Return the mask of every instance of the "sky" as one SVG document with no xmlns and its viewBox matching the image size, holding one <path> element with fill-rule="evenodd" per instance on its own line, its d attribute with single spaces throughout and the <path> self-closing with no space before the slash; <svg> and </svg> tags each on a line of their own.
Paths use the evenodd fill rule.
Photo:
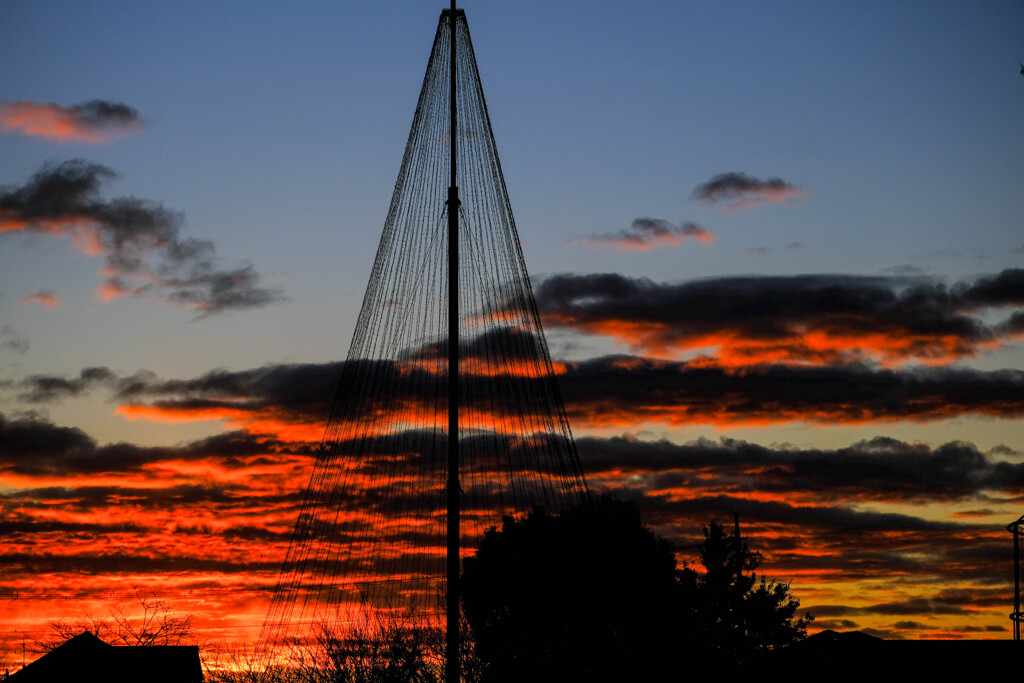
<svg viewBox="0 0 1024 683">
<path fill-rule="evenodd" d="M 858 629 L 891 638 L 1008 638 L 1012 596 L 1011 538 L 1004 527 L 1024 513 L 1024 167 L 1023 7 L 1014 2 L 729 2 L 541 2 L 465 5 L 509 194 L 566 406 L 590 488 L 637 499 L 648 524 L 680 545 L 680 561 L 693 560 L 702 525 L 738 514 L 767 575 L 788 582 L 819 628 Z M 106 613 L 140 588 L 160 591 L 211 640 L 251 640 L 259 628 L 323 429 L 387 211 L 442 5 L 427 3 L 39 3 L 11 0 L 0 5 L 0 530 L 0 645 L 12 652 L 45 635 L 48 620 Z"/>
</svg>

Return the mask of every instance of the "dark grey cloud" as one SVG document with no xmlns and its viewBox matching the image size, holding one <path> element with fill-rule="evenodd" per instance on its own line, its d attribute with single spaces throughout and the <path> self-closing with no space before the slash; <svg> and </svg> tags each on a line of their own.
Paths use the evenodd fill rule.
<svg viewBox="0 0 1024 683">
<path fill-rule="evenodd" d="M 669 246 L 679 246 L 691 239 L 709 245 L 715 240 L 713 232 L 693 222 L 685 221 L 678 225 L 662 219 L 648 218 L 636 218 L 629 228 L 616 232 L 593 235 L 581 241 L 592 246 L 607 245 L 620 250 L 647 250 Z"/>
<path fill-rule="evenodd" d="M 837 366 L 760 365 L 740 371 L 701 363 L 671 362 L 633 356 L 608 356 L 567 364 L 558 378 L 567 412 L 575 425 L 627 427 L 645 422 L 669 424 L 730 424 L 803 421 L 813 423 L 864 423 L 879 420 L 941 420 L 965 414 L 1011 419 L 1024 415 L 1024 370 L 983 371 L 961 368 L 923 367 L 895 370 L 854 363 Z M 245 414 L 307 424 L 323 424 L 330 413 L 339 380 L 346 372 L 388 383 L 389 395 L 362 395 L 346 404 L 350 420 L 388 413 L 393 405 L 435 405 L 440 379 L 434 374 L 402 368 L 388 361 L 358 361 L 362 367 L 346 368 L 344 363 L 273 365 L 242 371 L 217 370 L 193 379 L 165 380 L 139 373 L 118 386 L 117 399 L 130 404 L 148 405 L 169 415 L 222 409 L 243 419 Z M 545 395 L 537 383 L 547 380 L 526 376 L 501 376 L 501 393 L 481 386 L 496 381 L 493 377 L 465 377 L 466 409 L 501 410 L 526 416 L 548 409 L 547 404 L 522 401 L 519 397 Z M 345 392 L 353 388 L 344 380 L 340 380 Z"/>
<path fill-rule="evenodd" d="M 21 573 L 34 575 L 72 572 L 84 575 L 96 575 L 123 574 L 127 576 L 155 574 L 164 575 L 175 573 L 186 574 L 256 572 L 274 573 L 280 569 L 280 563 L 276 558 L 264 561 L 251 560 L 242 555 L 233 560 L 226 560 L 170 555 L 154 555 L 147 549 L 134 556 L 126 552 L 106 553 L 78 553 L 66 555 L 36 555 L 25 553 L 14 553 L 0 554 L 0 570 L 11 576 Z"/>
<path fill-rule="evenodd" d="M 814 625 L 815 629 L 843 631 L 844 630 L 855 630 L 860 627 L 860 623 L 847 619 L 825 619 L 815 618 Z"/>
<path fill-rule="evenodd" d="M 67 109 L 73 112 L 77 120 L 86 125 L 98 128 L 107 126 L 128 127 L 138 126 L 141 122 L 138 113 L 135 109 L 122 103 L 100 100 L 93 100 L 88 102 L 72 106 Z"/>
<path fill-rule="evenodd" d="M 676 523 L 680 520 L 692 519 L 703 525 L 713 519 L 731 521 L 734 514 L 755 524 L 757 528 L 778 527 L 790 527 L 790 532 L 818 536 L 841 532 L 870 539 L 872 553 L 881 550 L 889 551 L 895 546 L 908 544 L 904 538 L 879 546 L 879 542 L 887 533 L 895 531 L 915 535 L 914 542 L 919 543 L 922 538 L 934 539 L 943 534 L 951 534 L 987 528 L 983 526 L 929 520 L 909 514 L 879 512 L 855 509 L 851 505 L 810 503 L 801 505 L 723 495 L 698 495 L 684 499 L 668 494 L 650 493 L 627 482 L 620 489 L 624 497 L 632 490 L 642 494 L 639 500 L 641 510 L 653 525 Z M 838 540 L 833 547 L 843 547 L 844 540 Z M 804 558 L 810 567 L 816 558 Z M 836 559 L 825 559 L 831 563 Z"/>
<path fill-rule="evenodd" d="M 23 401 L 34 403 L 41 403 L 58 402 L 64 399 L 76 397 L 81 395 L 98 385 L 110 385 L 116 382 L 118 378 L 113 371 L 105 367 L 92 367 L 82 369 L 78 377 L 71 378 L 48 375 L 31 375 L 19 381 L 10 383 L 20 391 L 18 398 Z"/>
<path fill-rule="evenodd" d="M 861 360 L 947 362 L 975 355 L 984 348 L 1024 329 L 1024 311 L 1016 311 L 1000 323 L 994 316 L 1005 315 L 1005 308 L 1024 306 L 1024 269 L 1009 269 L 997 274 L 947 285 L 933 279 L 893 276 L 816 275 L 725 277 L 666 284 L 612 273 L 583 275 L 559 274 L 544 279 L 536 289 L 537 303 L 546 325 L 589 333 L 610 334 L 639 348 L 684 350 L 720 346 L 720 354 L 733 353 L 732 361 L 756 362 L 764 355 L 799 362 L 834 363 Z"/>
<path fill-rule="evenodd" d="M 914 597 L 898 602 L 882 603 L 861 607 L 854 607 L 842 605 L 818 605 L 809 607 L 807 611 L 824 616 L 873 615 L 898 616 L 903 615 L 939 615 L 966 614 L 970 611 L 963 607 L 949 605 L 933 599 L 924 597 Z M 910 627 L 900 627 L 896 628 L 912 628 Z"/>
<path fill-rule="evenodd" d="M 119 386 L 116 399 L 131 402 L 150 400 L 156 405 L 166 409 L 183 411 L 213 408 L 227 408 L 255 413 L 262 410 L 271 410 L 282 418 L 303 422 L 314 421 L 323 422 L 329 414 L 346 363 L 340 362 L 318 364 L 296 364 L 270 365 L 243 371 L 214 370 L 192 379 L 176 380 L 162 380 L 153 375 L 137 374 Z M 387 372 L 391 365 L 385 362 L 366 362 L 370 365 L 381 365 L 381 372 Z M 410 389 L 399 384 L 396 388 L 397 395 Z"/>
<path fill-rule="evenodd" d="M 803 449 L 763 446 L 725 437 L 716 442 L 704 439 L 685 444 L 643 441 L 624 437 L 582 437 L 576 441 L 587 476 L 600 479 L 628 476 L 641 477 L 649 489 L 669 488 L 682 482 L 693 489 L 707 488 L 709 480 L 716 490 L 741 494 L 752 491 L 833 497 L 908 502 L 968 500 L 983 493 L 996 492 L 1011 496 L 1024 496 L 1024 463 L 1003 461 L 980 452 L 973 443 L 952 442 L 936 447 L 908 443 L 882 436 L 838 449 Z"/>
<path fill-rule="evenodd" d="M 1024 372 L 1016 370 L 987 372 L 967 369 L 919 368 L 897 371 L 856 364 L 832 367 L 765 365 L 738 372 L 729 369 L 622 356 L 598 358 L 574 364 L 559 379 L 568 412 L 574 423 L 624 426 L 646 422 L 677 424 L 718 424 L 756 422 L 864 423 L 880 420 L 934 420 L 969 414 L 1011 419 L 1024 416 Z"/>
<path fill-rule="evenodd" d="M 937 581 L 972 586 L 1005 582 L 1006 543 L 1002 538 L 992 539 L 990 525 L 934 521 L 910 514 L 886 513 L 869 510 L 865 500 L 841 497 L 798 504 L 763 499 L 756 488 L 741 495 L 702 495 L 699 488 L 682 487 L 670 493 L 647 490 L 643 483 L 624 477 L 617 483 L 595 481 L 595 489 L 636 501 L 645 520 L 654 530 L 672 540 L 683 555 L 693 555 L 703 538 L 699 530 L 713 520 L 730 525 L 737 513 L 753 548 L 766 558 L 761 570 L 771 576 L 785 577 L 791 572 L 821 576 L 840 575 L 851 581 L 888 576 L 915 577 L 924 586 Z M 939 613 L 957 613 L 970 608 L 940 599 L 945 596 L 935 595 L 932 601 Z M 813 608 L 809 610 L 820 616 L 842 616 L 859 613 L 851 611 L 819 612 Z M 882 607 L 877 612 L 898 613 L 896 607 Z"/>
<path fill-rule="evenodd" d="M 106 142 L 136 132 L 144 126 L 136 109 L 122 103 L 96 99 L 88 102 L 67 106 L 50 103 L 22 102 L 0 102 L 0 129 L 9 132 L 16 132 L 26 135 L 43 137 L 53 141 L 67 141 L 85 143 L 97 143 Z"/>
<path fill-rule="evenodd" d="M 117 176 L 110 168 L 75 158 L 56 165 L 47 165 L 22 186 L 0 188 L 0 231 L 68 236 L 86 253 L 105 254 L 104 281 L 100 296 L 105 299 L 121 296 L 146 297 L 189 308 L 203 315 L 266 305 L 281 299 L 280 291 L 262 285 L 260 276 L 249 264 L 226 270 L 218 267 L 213 242 L 181 236 L 182 216 L 156 202 L 129 197 L 106 200 L 99 196 L 101 184 Z"/>
<path fill-rule="evenodd" d="M 0 350 L 6 350 L 20 354 L 24 353 L 29 349 L 30 345 L 29 341 L 24 337 L 19 334 L 9 325 L 2 325 L 0 328 Z"/>
<path fill-rule="evenodd" d="M 806 188 L 796 186 L 777 177 L 773 177 L 763 180 L 739 172 L 728 172 L 716 175 L 710 180 L 695 187 L 692 193 L 692 198 L 710 204 L 726 203 L 726 209 L 739 209 L 751 207 L 766 203 L 778 203 L 787 199 L 809 195 L 810 191 Z"/>
<path fill-rule="evenodd" d="M 229 468 L 242 465 L 236 459 L 262 455 L 275 456 L 286 455 L 313 456 L 312 445 L 286 443 L 270 437 L 239 432 L 227 432 L 177 446 L 163 447 L 141 446 L 123 442 L 101 445 L 79 428 L 59 426 L 39 417 L 9 418 L 0 413 L 0 471 L 23 475 L 64 475 L 134 471 L 156 462 L 216 458 Z M 82 489 L 61 489 L 66 495 L 77 496 Z"/>
<path fill-rule="evenodd" d="M 1006 306 L 1024 306 L 1024 269 L 1007 269 L 995 275 L 982 276 L 972 281 L 959 283 L 953 287 L 953 291 L 966 301 L 981 306 L 989 307 Z"/>
</svg>

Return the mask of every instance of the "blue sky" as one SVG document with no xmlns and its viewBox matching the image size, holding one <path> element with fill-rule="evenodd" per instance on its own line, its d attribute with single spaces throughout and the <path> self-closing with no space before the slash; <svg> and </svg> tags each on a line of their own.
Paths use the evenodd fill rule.
<svg viewBox="0 0 1024 683">
<path fill-rule="evenodd" d="M 951 280 L 1019 265 L 1024 247 L 1022 181 L 1024 81 L 1016 71 L 1024 13 L 1015 3 L 634 3 L 524 3 L 467 7 L 498 144 L 529 267 L 535 278 L 553 272 L 618 272 L 668 281 L 732 274 L 842 273 L 875 274 L 909 266 Z M 93 302 L 98 260 L 73 253 L 66 239 L 7 236 L 0 258 L 3 321 L 32 342 L 30 353 L 2 360 L 8 373 L 74 371 L 84 363 L 180 373 L 281 361 L 334 359 L 343 355 L 387 207 L 439 8 L 424 2 L 363 5 L 243 3 L 8 3 L 0 9 L 2 98 L 66 104 L 102 98 L 134 106 L 147 125 L 142 133 L 104 145 L 61 144 L 11 134 L 0 136 L 1 182 L 20 184 L 44 162 L 80 156 L 120 172 L 104 193 L 153 199 L 185 214 L 185 234 L 213 241 L 225 265 L 247 260 L 283 288 L 287 303 L 190 323 L 190 313 L 138 301 Z M 810 197 L 752 211 L 725 212 L 690 200 L 694 186 L 725 170 L 778 178 L 810 190 Z M 696 222 L 715 231 L 716 245 L 633 253 L 582 247 L 569 240 L 624 229 L 637 216 Z M 65 301 L 59 312 L 15 305 L 21 297 L 42 287 L 58 291 Z M 61 345 L 74 338 L 74 354 Z"/>
</svg>

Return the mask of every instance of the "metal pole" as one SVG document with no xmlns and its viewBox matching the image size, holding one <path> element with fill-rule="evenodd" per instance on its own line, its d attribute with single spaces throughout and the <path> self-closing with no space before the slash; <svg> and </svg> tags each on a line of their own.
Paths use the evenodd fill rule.
<svg viewBox="0 0 1024 683">
<path fill-rule="evenodd" d="M 1024 614 L 1021 613 L 1021 525 L 1024 524 L 1024 516 L 1013 523 L 1007 525 L 1007 530 L 1014 534 L 1014 610 L 1010 615 L 1010 621 L 1014 623 L 1014 640 L 1021 640 L 1021 621 L 1024 620 Z"/>
<path fill-rule="evenodd" d="M 1021 565 L 1020 546 L 1021 526 L 1024 521 L 1024 515 L 1021 518 L 1007 526 L 1007 530 L 1013 534 L 1014 589 L 1014 609 L 1010 617 L 1013 624 L 1013 638 L 1016 642 L 1021 640 L 1021 620 L 1024 615 L 1021 614 Z"/>
<path fill-rule="evenodd" d="M 457 157 L 456 36 L 456 0 L 452 0 L 449 15 L 450 41 L 450 183 L 447 202 L 448 220 L 448 444 L 447 515 L 446 656 L 445 683 L 460 683 L 459 640 L 460 594 L 459 587 L 460 559 L 460 492 L 459 469 L 459 311 L 458 303 L 459 265 L 459 203 L 456 170 Z"/>
<path fill-rule="evenodd" d="M 1015 641 L 1019 641 L 1021 638 L 1020 615 L 1021 609 L 1021 583 L 1020 560 L 1020 528 L 1018 524 L 1013 524 L 1014 552 L 1014 607 L 1013 632 Z"/>
</svg>

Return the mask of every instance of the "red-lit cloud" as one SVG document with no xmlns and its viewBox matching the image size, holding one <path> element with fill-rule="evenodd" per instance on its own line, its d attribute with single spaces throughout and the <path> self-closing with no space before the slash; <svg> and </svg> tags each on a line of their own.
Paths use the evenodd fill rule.
<svg viewBox="0 0 1024 683">
<path fill-rule="evenodd" d="M 613 356 L 566 364 L 566 372 L 558 379 L 572 423 L 585 427 L 629 427 L 643 422 L 673 426 L 701 424 L 728 425 L 765 425 L 791 422 L 861 424 L 876 421 L 933 421 L 968 415 L 1013 419 L 1024 416 L 1024 372 L 1011 370 L 992 372 L 965 370 L 879 370 L 860 365 L 821 367 L 762 366 L 741 371 L 701 363 L 689 364 L 625 356 Z M 273 423 L 316 429 L 327 417 L 331 395 L 324 380 L 304 391 L 300 377 L 317 374 L 319 366 L 279 366 L 265 369 L 265 377 L 226 372 L 221 378 L 228 387 L 233 377 L 253 379 L 245 394 L 228 395 L 212 389 L 220 382 L 208 383 L 206 397 L 195 394 L 205 382 L 160 383 L 132 392 L 136 400 L 117 409 L 122 415 L 166 420 L 228 420 L 231 425 L 264 431 Z M 346 419 L 366 424 L 400 422 L 432 425 L 441 406 L 434 392 L 423 392 L 415 378 L 397 374 L 385 403 L 369 396 L 351 408 Z M 515 400 L 535 392 L 532 377 L 507 377 L 508 392 L 497 395 L 468 390 L 463 393 L 466 420 L 494 428 L 504 413 L 515 414 L 528 421 L 545 407 Z M 152 403 L 138 403 L 138 397 L 165 395 Z"/>
<path fill-rule="evenodd" d="M 174 379 L 91 366 L 68 376 L 36 374 L 0 382 L 0 390 L 37 407 L 99 393 L 114 401 L 119 416 L 142 420 L 220 422 L 228 432 L 170 448 L 98 443 L 83 430 L 34 417 L 0 418 L 0 597 L 18 592 L 19 600 L 0 601 L 0 620 L 23 630 L 45 628 L 45 621 L 123 602 L 132 586 L 156 587 L 218 636 L 252 642 L 263 618 L 317 461 L 334 477 L 314 495 L 330 497 L 328 513 L 307 514 L 313 555 L 322 570 L 332 542 L 354 557 L 344 574 L 362 582 L 376 570 L 400 571 L 404 595 L 431 596 L 426 577 L 443 555 L 441 454 L 445 451 L 444 343 L 408 350 L 393 360 L 274 365 Z M 977 416 L 1008 420 L 1024 418 L 1024 373 L 942 366 L 1019 335 L 1024 272 L 1011 270 L 950 285 L 914 279 L 807 276 L 788 278 L 727 278 L 668 286 L 617 276 L 555 276 L 537 290 L 542 313 L 579 332 L 611 334 L 640 348 L 690 353 L 689 360 L 620 355 L 551 364 L 577 435 L 590 427 L 632 432 L 647 426 L 907 423 Z M 682 560 L 694 560 L 701 524 L 739 514 L 752 546 L 763 554 L 765 573 L 785 580 L 825 625 L 868 629 L 895 637 L 970 637 L 1001 634 L 1006 610 L 991 587 L 1003 578 L 1007 536 L 1003 528 L 1024 496 L 1021 456 L 1008 448 L 983 452 L 968 442 L 929 446 L 879 437 L 836 449 L 805 449 L 724 439 L 681 444 L 632 438 L 579 438 L 579 457 L 592 489 L 638 500 L 646 522 L 678 544 Z M 462 385 L 466 553 L 483 528 L 495 522 L 515 498 L 550 487 L 543 454 L 571 447 L 551 419 L 550 388 L 535 356 L 533 335 L 508 327 L 464 339 Z M 376 377 L 369 393 L 353 392 L 345 377 Z M 344 389 L 331 432 L 325 428 L 340 385 Z M 385 590 L 374 602 L 396 597 Z"/>
<path fill-rule="evenodd" d="M 619 250 L 630 251 L 644 251 L 668 246 L 677 247 L 689 240 L 695 240 L 709 246 L 715 241 L 713 232 L 693 222 L 685 222 L 678 226 L 664 220 L 649 218 L 636 218 L 630 228 L 617 232 L 590 236 L 583 241 L 590 246 L 600 246 L 607 245 Z"/>
<path fill-rule="evenodd" d="M 14 102 L 0 102 L 0 127 L 3 131 L 41 137 L 51 141 L 87 143 L 92 144 L 107 142 L 120 138 L 141 130 L 142 123 L 136 110 L 124 104 L 100 100 L 91 101 L 69 106 L 63 106 L 52 103 Z"/>
<path fill-rule="evenodd" d="M 767 364 L 735 369 L 702 359 L 692 362 L 665 361 L 635 356 L 611 356 L 560 364 L 558 379 L 568 416 L 580 427 L 630 427 L 643 423 L 669 425 L 765 425 L 798 422 L 817 424 L 863 424 L 875 421 L 936 421 L 971 415 L 1005 419 L 1024 417 L 1024 372 L 919 367 L 900 370 L 853 364 L 830 366 Z M 120 378 L 107 368 L 87 368 L 77 377 L 35 375 L 5 383 L 21 400 L 44 403 L 69 399 L 104 386 L 121 403 L 115 411 L 124 417 L 168 422 L 217 421 L 255 433 L 280 435 L 283 440 L 317 440 L 323 433 L 344 363 L 267 366 L 239 372 L 217 371 L 192 379 L 162 380 L 146 372 Z M 396 423 L 411 426 L 434 425 L 444 410 L 444 377 L 398 362 L 374 361 L 386 393 L 362 395 L 347 405 L 344 420 L 386 430 Z M 465 375 L 462 380 L 465 423 L 512 433 L 528 424 L 542 424 L 547 410 L 543 377 L 525 373 Z"/>
<path fill-rule="evenodd" d="M 1024 270 L 1014 269 L 949 286 L 933 280 L 901 277 L 820 275 L 715 278 L 677 283 L 662 283 L 615 274 L 577 275 L 564 273 L 544 279 L 537 289 L 537 302 L 546 326 L 611 337 L 639 351 L 664 356 L 698 353 L 722 367 L 740 367 L 771 363 L 826 365 L 871 362 L 892 366 L 913 362 L 939 366 L 975 356 L 1021 336 L 1024 311 L 1017 310 L 1002 322 L 990 322 L 991 317 L 1024 307 Z"/>
<path fill-rule="evenodd" d="M 693 561 L 702 523 L 739 514 L 751 546 L 763 554 L 763 571 L 792 582 L 794 593 L 823 620 L 839 620 L 896 634 L 921 633 L 911 622 L 931 625 L 930 637 L 995 634 L 1005 619 L 1005 590 L 991 588 L 1005 579 L 1006 531 L 977 517 L 937 519 L 933 507 L 986 499 L 996 517 L 1011 515 L 1024 490 L 1024 474 L 1018 453 L 981 452 L 969 443 L 951 443 L 935 448 L 879 438 L 832 450 L 769 447 L 728 439 L 681 444 L 588 436 L 579 440 L 580 456 L 593 488 L 638 500 L 646 522 L 681 546 L 680 559 Z M 45 620 L 72 617 L 129 602 L 133 586 L 154 588 L 184 613 L 194 613 L 203 634 L 252 641 L 260 625 L 298 514 L 317 448 L 315 443 L 287 442 L 275 436 L 233 432 L 172 447 L 143 447 L 125 443 L 100 445 L 81 430 L 36 419 L 0 419 L 0 531 L 6 539 L 0 560 L 0 612 L 7 627 L 45 632 Z M 419 475 L 436 446 L 428 439 L 422 452 L 409 453 L 400 465 L 412 471 L 401 475 L 392 459 L 345 461 L 346 452 L 366 452 L 363 447 L 341 448 L 337 467 L 350 469 L 346 486 L 336 491 L 346 547 L 365 545 L 387 529 L 395 544 L 383 549 L 381 563 L 398 568 L 408 554 L 438 559 L 444 546 L 437 530 L 409 518 L 380 516 L 396 507 L 412 510 L 440 502 L 439 483 L 420 484 Z M 464 483 L 467 515 L 482 525 L 495 513 L 481 503 L 504 475 L 478 470 Z M 881 578 L 905 577 L 901 592 L 889 590 Z M 529 441 L 505 440 L 503 449 L 531 448 Z M 873 505 L 903 505 L 901 513 L 872 511 Z M 8 651 L 20 645 L 6 629 L 2 638 Z M 500 458 L 532 459 L 526 451 L 509 451 Z M 498 442 L 486 438 L 479 446 L 493 448 Z"/>
<path fill-rule="evenodd" d="M 50 308 L 55 308 L 59 306 L 60 302 L 59 296 L 54 292 L 50 290 L 43 289 L 22 298 L 19 302 L 21 304 L 28 304 L 37 303 Z"/>
</svg>

